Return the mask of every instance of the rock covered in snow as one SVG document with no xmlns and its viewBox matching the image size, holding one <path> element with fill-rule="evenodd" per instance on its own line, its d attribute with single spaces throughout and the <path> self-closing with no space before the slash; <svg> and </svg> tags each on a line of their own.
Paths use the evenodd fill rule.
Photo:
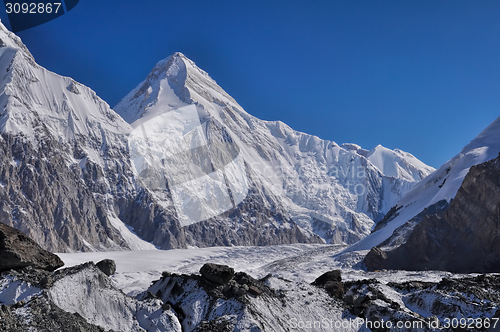
<svg viewBox="0 0 500 332">
<path fill-rule="evenodd" d="M 368 250 L 375 246 L 386 246 L 394 248 L 405 242 L 408 235 L 423 218 L 425 209 L 430 208 L 429 214 L 441 214 L 448 206 L 442 202 L 450 202 L 456 195 L 471 167 L 491 160 L 497 157 L 500 151 L 500 117 L 495 120 L 457 154 L 438 169 L 409 190 L 384 218 L 382 223 L 376 227 L 374 232 L 348 249 L 349 251 L 362 250 Z M 412 225 L 404 225 L 413 219 Z M 381 244 L 391 238 L 387 243 Z"/>
<path fill-rule="evenodd" d="M 117 105 L 117 110 L 130 124 L 114 111 L 90 89 L 70 78 L 57 75 L 39 66 L 17 36 L 0 26 L 0 77 L 0 110 L 0 188 L 0 221 L 23 231 L 44 248 L 54 252 L 185 248 L 191 246 L 270 245 L 288 243 L 353 243 L 368 234 L 373 224 L 416 182 L 432 170 L 409 154 L 377 146 L 371 152 L 352 144 L 340 146 L 333 142 L 295 131 L 281 122 L 266 122 L 250 116 L 205 72 L 180 53 L 158 63 L 146 80 Z M 183 143 L 170 137 L 180 128 L 172 124 L 172 118 L 184 125 Z M 162 173 L 165 159 L 172 175 L 170 179 Z M 165 147 L 177 148 L 167 159 Z M 182 150 L 191 145 L 193 150 Z"/>
<path fill-rule="evenodd" d="M 243 216 L 251 214 L 256 201 L 263 202 L 258 206 L 267 214 L 268 207 L 291 216 L 295 224 L 308 231 L 316 234 L 329 243 L 354 243 L 368 234 L 375 221 L 379 220 L 399 199 L 401 195 L 433 170 L 410 154 L 399 150 L 392 150 L 378 146 L 369 152 L 354 144 L 338 144 L 296 131 L 280 121 L 263 121 L 250 115 L 206 73 L 181 53 L 176 53 L 157 64 L 145 80 L 114 107 L 135 130 L 131 137 L 132 159 L 139 174 L 145 178 L 146 185 L 156 189 L 156 197 L 167 204 L 174 204 L 179 212 L 194 215 L 203 214 L 215 216 L 226 207 L 230 216 L 240 217 L 237 222 L 246 228 L 253 229 Z M 197 130 L 207 135 L 209 147 L 211 138 L 221 136 L 230 137 L 232 146 L 237 147 L 237 153 L 232 156 L 234 164 L 243 163 L 237 172 L 224 169 L 229 185 L 238 184 L 230 190 L 236 204 L 231 206 L 228 195 L 227 203 L 209 192 L 198 190 L 189 191 L 174 178 L 169 180 L 169 195 L 163 195 L 157 179 L 162 178 L 162 173 L 172 174 L 170 167 L 162 164 L 160 160 L 169 160 L 179 164 L 191 164 L 184 153 L 170 154 L 161 149 L 172 144 L 171 150 L 177 149 L 177 137 L 166 139 L 165 133 L 179 131 L 172 123 L 180 124 L 185 130 L 179 134 L 198 148 L 190 150 L 192 159 L 203 159 L 199 141 L 194 142 L 191 137 Z M 200 187 L 209 183 L 224 192 L 226 184 L 218 185 L 206 180 L 191 181 L 190 186 Z M 211 219 L 206 226 L 217 225 L 228 222 L 223 215 Z M 194 230 L 186 227 L 188 238 L 193 231 L 197 233 L 199 226 L 193 225 Z M 188 210 L 197 204 L 201 205 L 198 214 Z M 231 241 L 240 242 L 239 236 L 233 237 Z M 259 242 L 269 244 L 267 238 Z"/>
</svg>

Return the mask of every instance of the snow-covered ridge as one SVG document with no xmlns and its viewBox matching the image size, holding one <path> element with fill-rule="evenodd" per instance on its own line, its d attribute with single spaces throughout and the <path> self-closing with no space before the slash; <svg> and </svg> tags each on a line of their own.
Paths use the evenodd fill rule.
<svg viewBox="0 0 500 332">
<path fill-rule="evenodd" d="M 391 236 L 396 229 L 421 212 L 426 208 L 442 200 L 450 201 L 456 194 L 471 166 L 485 162 L 497 157 L 500 151 L 500 117 L 494 121 L 456 155 L 434 172 L 422 181 L 418 183 L 410 190 L 405 194 L 397 204 L 400 208 L 397 213 L 386 226 L 375 232 L 350 248 L 349 250 L 365 250 L 370 248 L 379 244 Z"/>
<path fill-rule="evenodd" d="M 140 242 L 136 235 L 128 234 L 125 241 L 121 235 L 120 226 L 116 221 L 118 210 L 114 198 L 131 199 L 136 189 L 127 154 L 127 134 L 133 129 L 100 98 L 89 88 L 69 78 L 53 73 L 38 65 L 20 39 L 0 24 L 0 132 L 3 136 L 0 140 L 1 175 L 0 198 L 2 205 L 0 212 L 0 221 L 24 231 L 46 249 L 62 251 L 67 250 L 108 250 L 132 247 L 127 242 Z"/>
<path fill-rule="evenodd" d="M 0 131 L 16 134 L 22 133 L 29 138 L 34 139 L 34 132 L 46 128 L 56 137 L 68 141 L 79 136 L 101 138 L 103 131 L 121 135 L 131 131 L 130 126 L 119 116 L 92 90 L 68 77 L 64 77 L 51 72 L 36 64 L 32 56 L 17 36 L 0 26 L 0 39 L 3 46 L 0 50 L 0 72 L 6 73 L 1 83 L 2 94 L 0 100 L 3 111 L 0 115 Z"/>
</svg>

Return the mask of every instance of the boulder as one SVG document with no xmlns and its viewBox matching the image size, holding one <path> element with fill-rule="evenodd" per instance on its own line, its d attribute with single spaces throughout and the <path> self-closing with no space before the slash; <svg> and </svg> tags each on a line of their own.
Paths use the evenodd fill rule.
<svg viewBox="0 0 500 332">
<path fill-rule="evenodd" d="M 341 271 L 339 270 L 333 270 L 325 273 L 318 277 L 312 284 L 312 285 L 319 286 L 324 286 L 328 281 L 340 282 L 342 281 L 341 276 Z"/>
<path fill-rule="evenodd" d="M 210 263 L 205 263 L 200 270 L 200 274 L 207 280 L 218 284 L 223 285 L 227 283 L 234 278 L 234 269 L 228 266 Z"/>
<path fill-rule="evenodd" d="M 116 271 L 116 265 L 114 261 L 115 260 L 107 259 L 102 259 L 104 260 L 99 261 L 96 265 L 100 270 L 108 276 L 109 276 L 113 275 Z"/>
<path fill-rule="evenodd" d="M 64 264 L 58 256 L 45 250 L 23 233 L 16 229 L 0 222 L 0 272 L 7 271 L 13 269 L 21 269 L 29 266 L 49 271 L 53 271 L 63 266 Z"/>
<path fill-rule="evenodd" d="M 332 281 L 328 281 L 323 287 L 329 294 L 330 296 L 335 297 L 339 299 L 343 299 L 344 295 L 344 286 L 342 282 Z"/>
<path fill-rule="evenodd" d="M 318 277 L 312 284 L 312 285 L 323 288 L 331 295 L 329 296 L 335 297 L 341 299 L 344 297 L 344 286 L 342 282 L 341 275 L 341 270 L 333 270 L 325 273 Z"/>
</svg>

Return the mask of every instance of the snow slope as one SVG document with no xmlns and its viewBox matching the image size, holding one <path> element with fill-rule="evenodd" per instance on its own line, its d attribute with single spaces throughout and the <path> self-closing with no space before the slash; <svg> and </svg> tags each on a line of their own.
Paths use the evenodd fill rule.
<svg viewBox="0 0 500 332">
<path fill-rule="evenodd" d="M 397 204 L 398 210 L 396 215 L 388 222 L 386 226 L 368 236 L 348 249 L 349 251 L 360 250 L 367 250 L 379 244 L 391 236 L 396 229 L 421 212 L 427 207 L 436 203 L 442 200 L 450 201 L 455 196 L 471 166 L 482 163 L 497 157 L 500 151 L 500 118 L 498 118 L 485 129 L 455 156 L 426 178 L 417 184 L 403 196 Z"/>
<path fill-rule="evenodd" d="M 218 131 L 225 131 L 238 152 L 232 157 L 237 165 L 232 173 L 225 172 L 232 193 L 239 193 L 237 201 L 243 200 L 249 184 L 247 178 L 251 179 L 261 188 L 277 197 L 298 225 L 317 234 L 330 243 L 353 243 L 368 234 L 372 227 L 400 198 L 409 188 L 434 170 L 408 153 L 378 146 L 370 152 L 354 144 L 338 144 L 296 131 L 280 121 L 263 121 L 250 115 L 207 74 L 181 53 L 176 53 L 157 64 L 147 78 L 113 108 L 135 129 L 131 139 L 134 164 L 139 174 L 144 175 L 146 183 L 158 183 L 160 160 L 169 160 L 176 164 L 188 164 L 186 160 L 161 149 L 174 150 L 168 145 L 178 145 L 173 137 L 166 141 L 166 133 L 171 133 L 174 128 L 181 128 L 184 138 L 195 129 L 191 124 L 195 105 L 199 123 L 197 127 L 209 136 L 215 136 Z M 231 208 L 228 200 L 208 194 L 203 190 L 194 190 L 190 193 L 184 188 L 173 187 L 172 194 L 184 197 L 175 204 L 184 206 L 198 202 L 207 202 L 199 214 L 214 216 L 222 210 Z M 189 138 L 191 148 L 203 145 L 200 141 Z M 209 185 L 213 188 L 225 187 L 220 180 L 221 185 Z"/>
</svg>

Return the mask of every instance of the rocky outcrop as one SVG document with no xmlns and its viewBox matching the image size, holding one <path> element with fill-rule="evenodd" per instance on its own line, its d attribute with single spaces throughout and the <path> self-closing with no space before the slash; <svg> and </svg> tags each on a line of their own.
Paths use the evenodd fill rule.
<svg viewBox="0 0 500 332">
<path fill-rule="evenodd" d="M 0 272 L 12 269 L 21 269 L 28 266 L 43 269 L 48 271 L 52 271 L 65 265 L 59 257 L 43 249 L 37 244 L 23 233 L 16 229 L 1 223 L 0 224 Z"/>
<path fill-rule="evenodd" d="M 150 331 L 181 332 L 180 326 L 174 313 L 171 309 L 163 308 L 161 301 L 153 299 L 139 301 L 126 295 L 122 291 L 115 287 L 114 283 L 91 262 L 51 272 L 30 268 L 26 268 L 20 271 L 11 271 L 3 273 L 0 277 L 0 297 L 2 304 L 0 308 L 0 330 L 10 332 L 35 330 L 39 331 L 62 332 L 87 331 L 93 332 L 110 331 L 129 331 L 133 332 Z"/>
<path fill-rule="evenodd" d="M 462 273 L 473 272 L 500 272 L 500 156 L 493 160 L 471 167 L 455 197 L 451 202 L 447 211 L 440 215 L 428 215 L 415 227 L 404 244 L 394 250 L 384 253 L 377 249 L 373 249 L 365 259 L 366 265 L 373 269 L 380 269 L 385 267 L 389 269 L 420 270 L 443 270 Z"/>
<path fill-rule="evenodd" d="M 94 332 L 105 332 L 104 328 L 89 323 L 77 313 L 71 313 L 61 309 L 45 298 L 36 298 L 31 301 L 29 310 L 31 319 L 29 321 L 19 313 L 17 309 L 24 309 L 24 304 L 20 304 L 16 306 L 1 305 L 0 310 L 0 330 L 6 332 L 24 332 L 34 330 L 41 332 L 73 332 L 77 331 Z"/>
<path fill-rule="evenodd" d="M 364 262 L 368 269 L 368 271 L 372 271 L 386 269 L 387 267 L 387 261 L 388 257 L 386 252 L 383 250 L 377 247 L 373 247 L 368 254 L 364 257 Z"/>
<path fill-rule="evenodd" d="M 344 282 L 346 292 L 345 305 L 352 314 L 365 320 L 366 327 L 373 331 L 389 331 L 396 328 L 398 322 L 407 322 L 403 331 L 460 331 L 464 324 L 455 328 L 446 327 L 446 322 L 456 318 L 458 323 L 460 318 L 474 316 L 474 312 L 480 313 L 481 320 L 470 324 L 465 324 L 467 331 L 485 331 L 484 326 L 493 326 L 494 322 L 492 318 L 500 301 L 500 278 L 495 275 L 480 275 L 476 277 L 444 278 L 438 283 L 417 281 L 391 282 L 383 284 L 376 279 L 370 279 Z M 388 328 L 390 323 L 392 328 Z"/>
<path fill-rule="evenodd" d="M 100 270 L 108 276 L 109 276 L 113 275 L 116 271 L 116 265 L 114 261 L 110 259 L 105 259 L 100 261 L 95 265 L 100 269 Z"/>
</svg>

